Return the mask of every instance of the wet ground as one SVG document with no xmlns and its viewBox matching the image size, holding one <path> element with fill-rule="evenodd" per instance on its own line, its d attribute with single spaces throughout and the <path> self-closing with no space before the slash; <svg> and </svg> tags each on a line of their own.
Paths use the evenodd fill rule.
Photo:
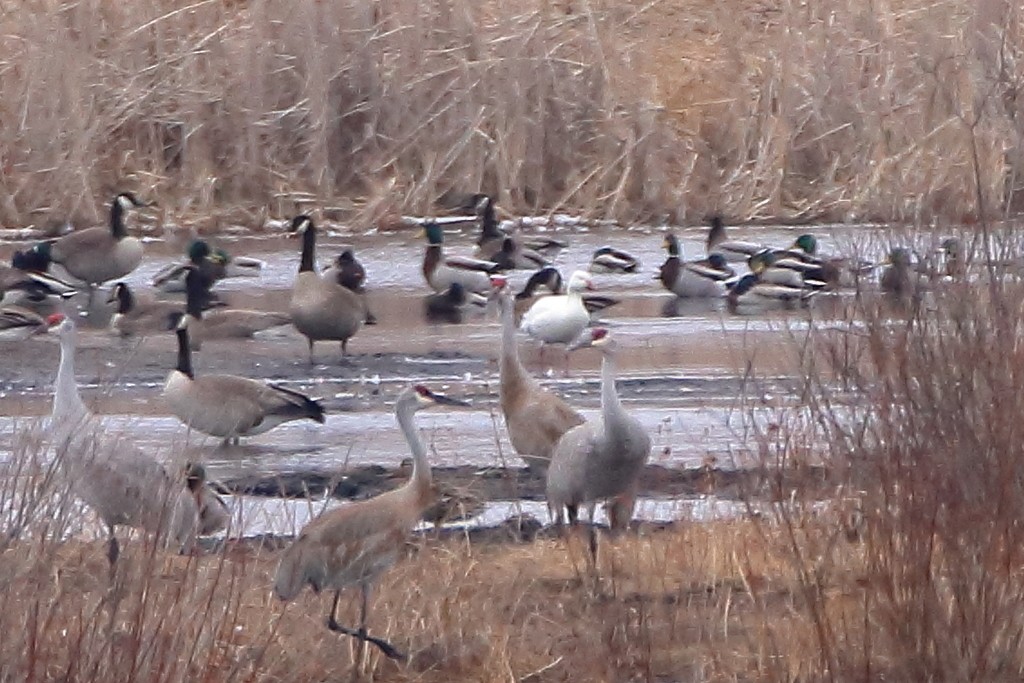
<svg viewBox="0 0 1024 683">
<path fill-rule="evenodd" d="M 293 422 L 227 449 L 211 438 L 189 432 L 164 408 L 159 390 L 176 359 L 174 335 L 124 343 L 101 327 L 108 311 L 96 309 L 80 333 L 76 375 L 87 402 L 115 428 L 129 430 L 143 447 L 160 457 L 201 459 L 227 492 L 235 493 L 241 533 L 286 532 L 309 517 L 320 504 L 294 502 L 297 495 L 363 497 L 397 484 L 405 476 L 398 466 L 409 454 L 391 413 L 395 396 L 414 381 L 471 401 L 470 409 L 425 411 L 416 416 L 440 482 L 485 503 L 471 518 L 486 524 L 524 506 L 544 520 L 543 482 L 528 475 L 508 443 L 497 402 L 499 325 L 493 314 L 459 325 L 432 325 L 423 319 L 422 238 L 411 232 L 351 235 L 320 234 L 317 260 L 324 264 L 345 245 L 352 245 L 369 273 L 370 302 L 380 324 L 362 329 L 349 345 L 350 355 L 342 359 L 337 344 L 317 344 L 317 365 L 308 365 L 305 340 L 289 326 L 268 331 L 251 340 L 207 343 L 194 357 L 195 372 L 223 372 L 273 380 L 321 399 L 328 413 L 327 423 Z M 744 438 L 745 399 L 764 405 L 794 404 L 795 340 L 811 321 L 829 321 L 844 304 L 843 294 L 819 299 L 812 311 L 741 318 L 728 314 L 721 302 L 679 302 L 652 279 L 663 259 L 660 230 L 593 228 L 566 225 L 558 236 L 572 242 L 555 260 L 564 275 L 587 264 L 594 248 L 609 243 L 637 254 L 642 266 L 639 274 L 594 276 L 598 289 L 623 301 L 602 316 L 622 346 L 618 386 L 626 406 L 649 428 L 654 446 L 637 513 L 649 519 L 671 519 L 683 514 L 729 514 L 733 507 L 718 508 L 718 501 L 736 501 L 765 480 Z M 42 338 L 4 345 L 0 397 L 0 459 L 11 436 L 47 413 L 59 351 L 55 339 Z M 259 277 L 223 280 L 216 288 L 233 306 L 286 311 L 298 259 L 298 243 L 284 236 L 221 240 L 227 250 L 267 262 Z M 520 351 L 530 369 L 589 417 L 599 410 L 599 354 L 586 350 L 571 355 L 568 377 L 562 374 L 560 354 L 548 352 L 542 362 L 535 344 L 523 338 Z M 786 246 L 801 232 L 815 232 L 824 252 L 845 249 L 852 232 L 847 228 L 759 228 L 734 231 L 734 237 Z M 149 240 L 144 264 L 126 280 L 136 289 L 145 289 L 155 271 L 178 257 L 177 246 Z M 473 227 L 447 230 L 448 252 L 470 254 Z M 687 255 L 702 254 L 704 230 L 677 230 Z M 529 274 L 514 272 L 511 284 L 518 290 Z M 257 500 L 285 494 L 292 502 Z M 0 259 L 17 246 L 0 244 Z M 752 370 L 758 381 L 742 380 Z"/>
</svg>

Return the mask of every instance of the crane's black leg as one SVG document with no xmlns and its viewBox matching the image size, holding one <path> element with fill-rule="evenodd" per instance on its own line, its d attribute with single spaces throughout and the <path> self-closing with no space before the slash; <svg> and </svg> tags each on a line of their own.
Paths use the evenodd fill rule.
<svg viewBox="0 0 1024 683">
<path fill-rule="evenodd" d="M 109 535 L 107 551 L 107 557 L 109 565 L 109 579 L 112 584 L 115 580 L 116 564 L 119 557 L 119 544 L 116 537 L 113 524 L 108 524 L 108 533 Z"/>
<path fill-rule="evenodd" d="M 340 591 L 336 591 L 332 604 L 331 611 L 327 620 L 327 627 L 332 631 L 344 634 L 375 645 L 389 658 L 401 661 L 407 660 L 407 655 L 398 650 L 385 640 L 371 636 L 366 632 L 365 625 L 368 597 L 368 587 L 364 587 L 362 605 L 361 625 L 358 630 L 341 625 L 336 621 L 336 612 L 340 597 Z"/>
<path fill-rule="evenodd" d="M 309 358 L 309 365 L 315 365 L 314 358 L 314 341 L 310 338 L 308 338 Z"/>
<path fill-rule="evenodd" d="M 588 532 L 589 548 L 593 565 L 596 571 L 598 558 L 598 541 L 597 530 L 593 522 L 591 522 L 588 528 Z"/>
</svg>

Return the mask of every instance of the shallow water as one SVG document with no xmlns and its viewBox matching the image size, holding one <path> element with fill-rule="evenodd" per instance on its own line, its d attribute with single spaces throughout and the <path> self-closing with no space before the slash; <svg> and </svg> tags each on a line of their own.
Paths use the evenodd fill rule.
<svg viewBox="0 0 1024 683">
<path fill-rule="evenodd" d="M 323 237 L 318 241 L 319 262 L 325 265 L 343 244 L 354 246 L 369 275 L 370 303 L 381 324 L 363 328 L 350 344 L 351 357 L 342 361 L 336 344 L 318 344 L 316 367 L 307 365 L 305 340 L 288 326 L 269 331 L 252 340 L 208 343 L 193 359 L 197 372 L 227 372 L 277 381 L 322 399 L 329 414 L 325 425 L 295 421 L 231 448 L 221 448 L 216 440 L 190 433 L 163 407 L 159 389 L 176 359 L 173 334 L 126 344 L 100 329 L 81 328 L 76 370 L 82 392 L 93 410 L 108 416 L 110 427 L 129 431 L 147 451 L 171 459 L 186 457 L 204 460 L 212 477 L 311 470 L 330 472 L 361 463 L 394 467 L 409 455 L 391 413 L 394 398 L 408 383 L 419 382 L 473 401 L 472 409 L 426 411 L 416 418 L 435 465 L 493 467 L 521 465 L 508 442 L 497 404 L 499 325 L 492 314 L 461 325 L 434 325 L 422 320 L 422 297 L 428 292 L 419 271 L 424 242 L 414 232 Z M 602 323 L 613 329 L 621 347 L 618 385 L 625 403 L 653 435 L 652 462 L 693 469 L 712 459 L 724 466 L 746 467 L 741 398 L 744 394 L 770 406 L 794 402 L 789 378 L 795 367 L 796 340 L 811 322 L 807 311 L 761 316 L 731 316 L 719 302 L 679 302 L 652 279 L 664 258 L 660 229 L 588 229 L 578 226 L 558 234 L 572 243 L 556 260 L 564 275 L 587 264 L 592 250 L 608 242 L 637 254 L 642 265 L 640 274 L 594 276 L 598 290 L 622 298 L 621 304 L 605 312 Z M 10 454 L 11 435 L 48 411 L 58 354 L 56 340 L 40 338 L 0 348 L 6 359 L 0 393 L 0 459 Z M 217 289 L 235 306 L 286 311 L 299 256 L 297 241 L 274 236 L 223 240 L 227 250 L 262 259 L 267 264 L 259 277 L 222 280 Z M 520 351 L 530 370 L 590 417 L 599 409 L 599 353 L 584 350 L 571 356 L 568 376 L 563 376 L 560 351 L 548 351 L 542 361 L 536 345 L 523 338 Z M 126 280 L 137 289 L 145 289 L 154 273 L 178 257 L 168 245 L 149 241 L 145 263 Z M 756 236 L 759 241 L 782 246 L 808 228 L 735 229 L 735 238 Z M 850 229 L 813 229 L 825 253 L 850 241 Z M 693 257 L 703 252 L 704 229 L 676 230 L 685 252 Z M 473 233 L 467 229 L 447 231 L 448 250 L 453 253 L 471 254 Z M 830 319 L 844 306 L 842 295 L 815 300 L 813 318 Z M 657 520 L 676 501 L 662 501 L 646 516 Z M 760 381 L 750 386 L 740 381 L 750 364 Z M 517 290 L 530 273 L 519 271 L 510 276 Z M 488 520 L 509 504 L 491 503 Z M 267 502 L 266 520 L 278 517 Z"/>
</svg>

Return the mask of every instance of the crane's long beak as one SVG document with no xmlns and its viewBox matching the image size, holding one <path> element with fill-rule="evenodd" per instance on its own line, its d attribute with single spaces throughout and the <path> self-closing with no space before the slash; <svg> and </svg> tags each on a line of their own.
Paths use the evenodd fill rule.
<svg viewBox="0 0 1024 683">
<path fill-rule="evenodd" d="M 471 407 L 472 404 L 467 401 L 456 399 L 445 395 L 431 392 L 431 397 L 434 402 L 440 405 L 456 406 L 461 407 Z"/>
</svg>

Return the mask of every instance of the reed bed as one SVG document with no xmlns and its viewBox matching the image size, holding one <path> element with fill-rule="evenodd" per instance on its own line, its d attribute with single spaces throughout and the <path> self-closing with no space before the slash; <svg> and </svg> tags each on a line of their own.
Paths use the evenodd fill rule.
<svg viewBox="0 0 1024 683">
<path fill-rule="evenodd" d="M 8 4 L 0 16 L 0 169 L 0 224 L 41 226 L 70 217 L 97 222 L 114 189 L 132 189 L 160 201 L 167 221 L 187 221 L 209 231 L 231 222 L 259 228 L 265 217 L 316 207 L 359 228 L 381 223 L 401 211 L 433 212 L 436 198 L 480 189 L 498 194 L 501 205 L 515 212 L 567 209 L 620 220 L 691 221 L 718 210 L 737 220 L 976 221 L 1016 212 L 1020 206 L 1022 9 L 1008 0 L 891 0 L 881 3 L 666 0 L 637 4 L 609 0 L 331 3 L 303 0 L 285 4 L 259 0 L 141 0 L 137 2 L 35 0 Z"/>
</svg>

